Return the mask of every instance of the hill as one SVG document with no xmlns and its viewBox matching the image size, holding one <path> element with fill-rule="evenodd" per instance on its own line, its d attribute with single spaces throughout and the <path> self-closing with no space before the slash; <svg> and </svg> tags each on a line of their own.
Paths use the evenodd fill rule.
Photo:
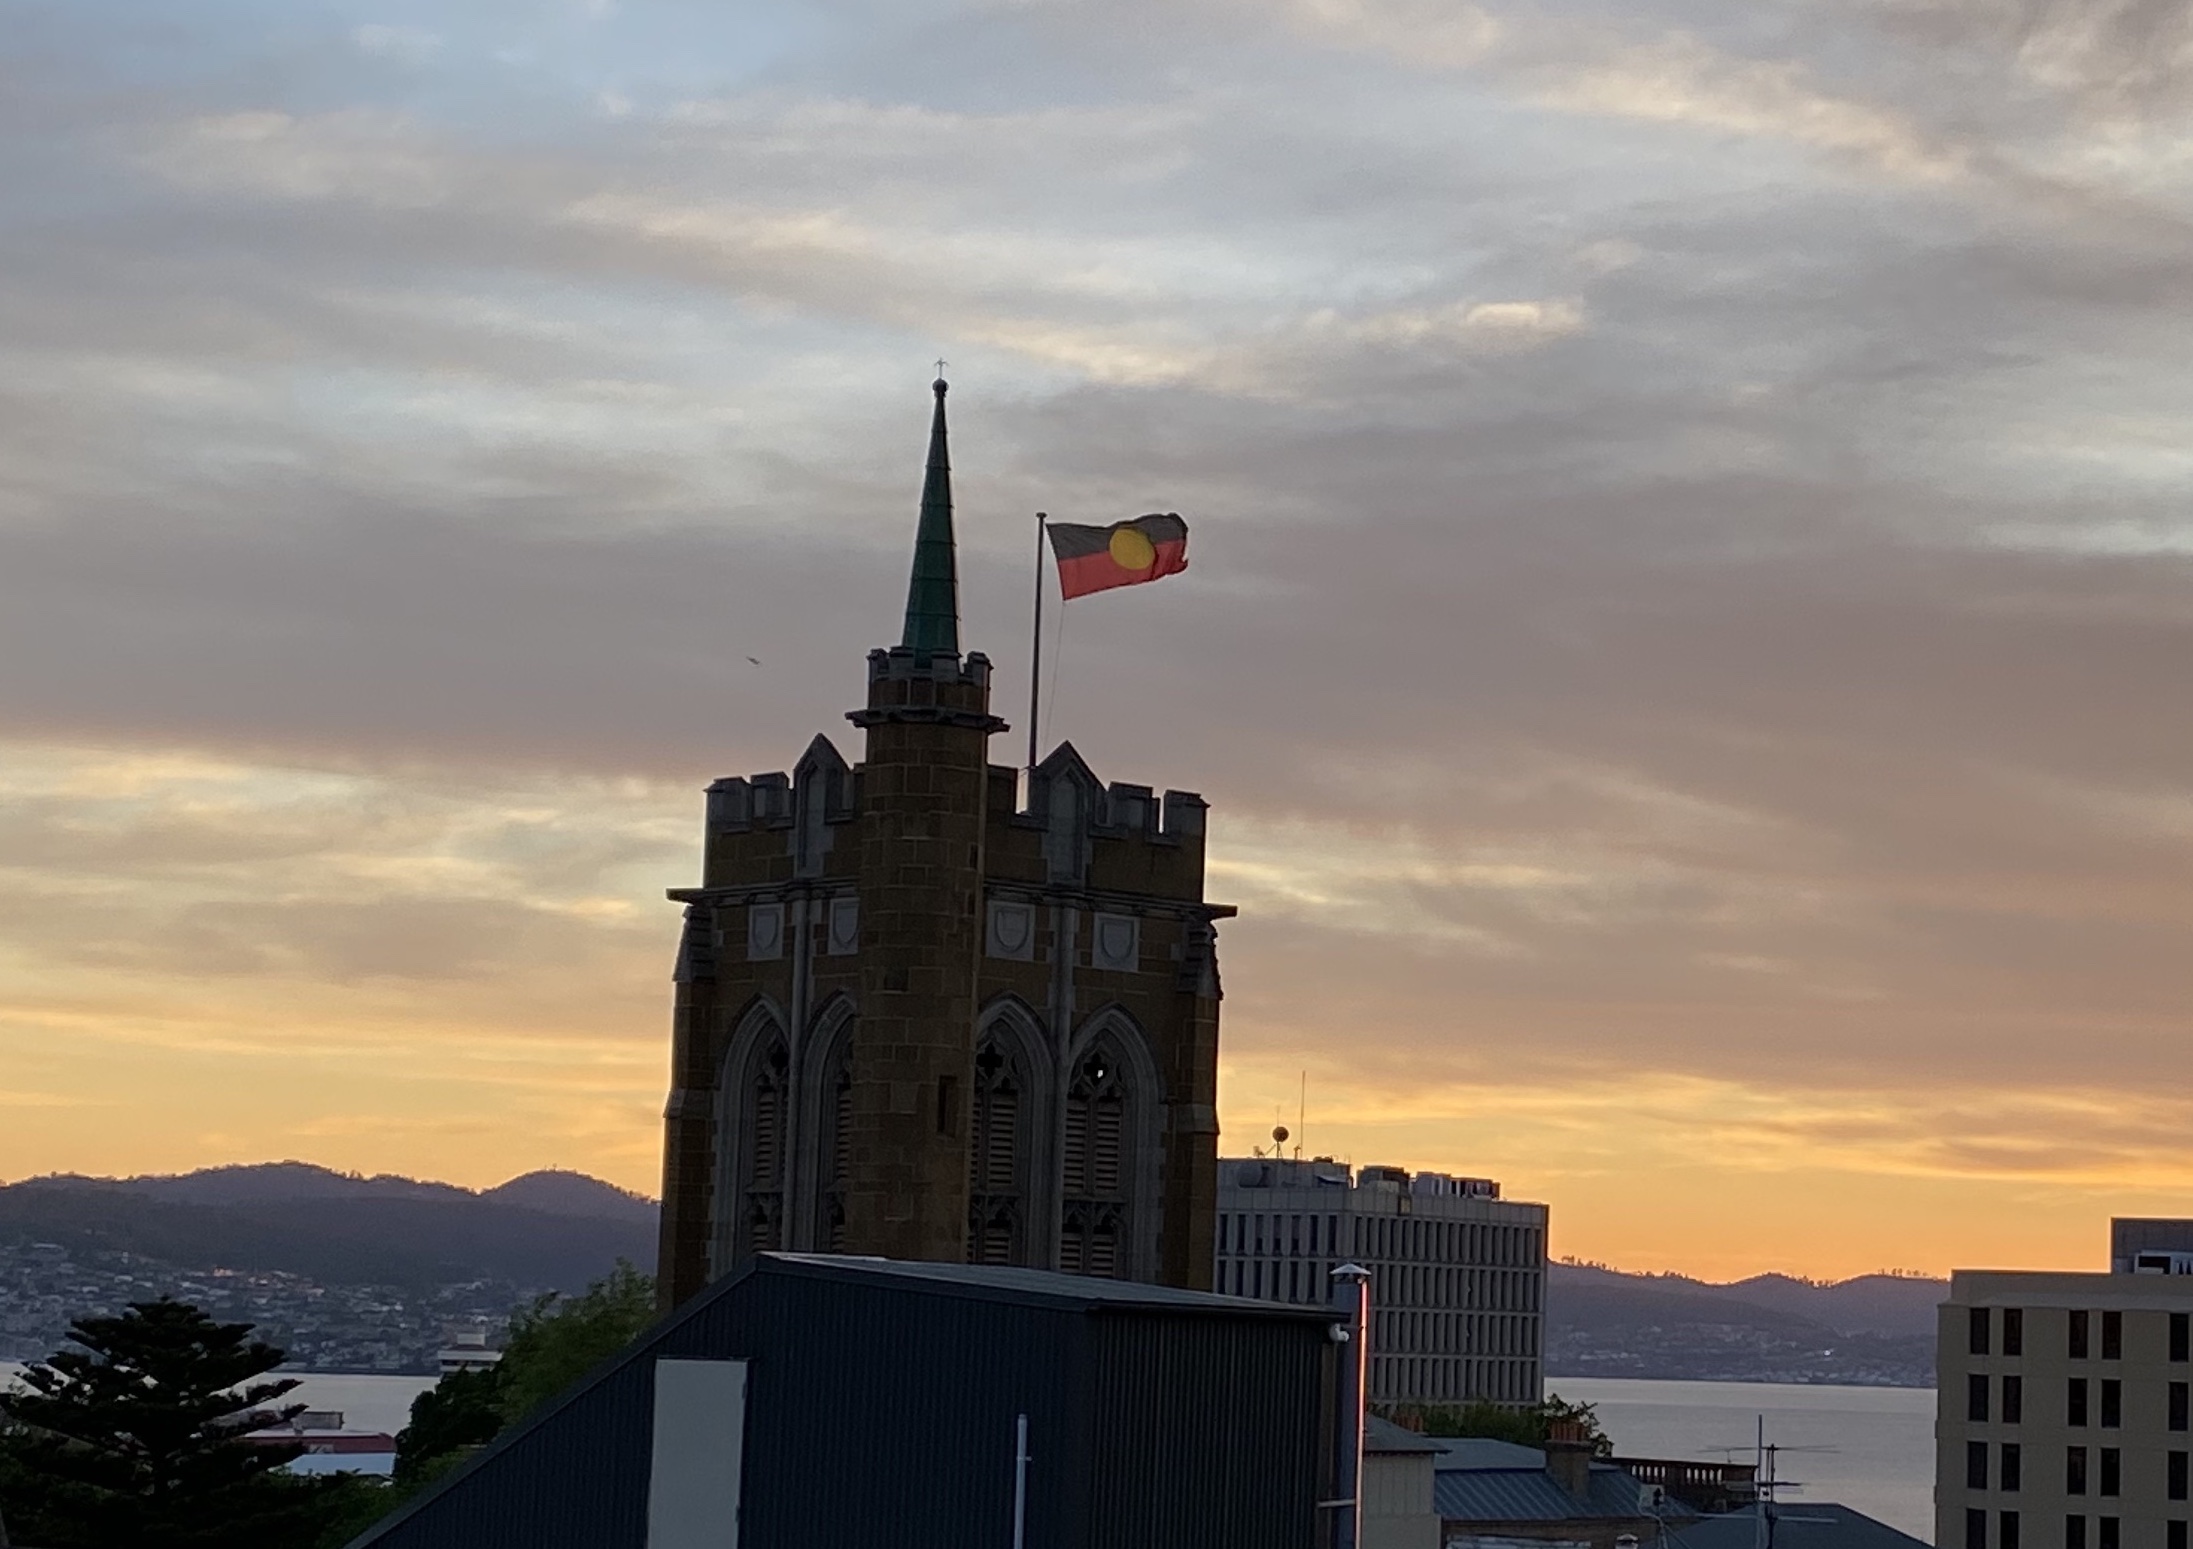
<svg viewBox="0 0 2193 1549">
<path fill-rule="evenodd" d="M 485 1192 L 394 1176 L 359 1177 L 293 1161 L 172 1175 L 111 1180 L 52 1175 L 0 1188 L 0 1240 L 48 1242 L 81 1254 L 120 1254 L 187 1269 L 273 1272 L 324 1282 L 384 1285 L 412 1290 L 471 1281 L 504 1281 L 517 1286 L 574 1291 L 607 1273 L 619 1257 L 649 1267 L 656 1251 L 654 1203 L 576 1173 L 532 1173 Z"/>
<path fill-rule="evenodd" d="M 1557 1262 L 1549 1267 L 1546 1350 L 1548 1374 L 1708 1380 L 1795 1381 L 1930 1387 L 1933 1381 L 1936 1307 L 1947 1292 L 1944 1281 L 1874 1274 L 1828 1285 L 1774 1274 L 1723 1285 L 1676 1275 L 1633 1275 L 1596 1266 Z"/>
</svg>

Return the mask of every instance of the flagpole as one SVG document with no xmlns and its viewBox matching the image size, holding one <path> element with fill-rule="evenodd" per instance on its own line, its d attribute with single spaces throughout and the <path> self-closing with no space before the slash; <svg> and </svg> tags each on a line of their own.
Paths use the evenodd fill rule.
<svg viewBox="0 0 2193 1549">
<path fill-rule="evenodd" d="M 1028 738 L 1029 801 L 1034 801 L 1034 774 L 1038 759 L 1038 722 L 1041 676 L 1042 580 L 1047 524 L 1047 513 L 1037 512 L 1038 529 L 1034 576 L 1034 597 Z"/>
</svg>

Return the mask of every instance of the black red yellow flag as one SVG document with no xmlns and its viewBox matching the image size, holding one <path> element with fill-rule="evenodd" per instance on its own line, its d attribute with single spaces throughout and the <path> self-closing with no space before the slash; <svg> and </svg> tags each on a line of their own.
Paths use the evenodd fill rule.
<svg viewBox="0 0 2193 1549">
<path fill-rule="evenodd" d="M 1106 526 L 1050 523 L 1047 528 L 1058 567 L 1062 599 L 1068 599 L 1111 588 L 1149 582 L 1187 569 L 1187 526 L 1177 512 L 1147 515 Z"/>
</svg>

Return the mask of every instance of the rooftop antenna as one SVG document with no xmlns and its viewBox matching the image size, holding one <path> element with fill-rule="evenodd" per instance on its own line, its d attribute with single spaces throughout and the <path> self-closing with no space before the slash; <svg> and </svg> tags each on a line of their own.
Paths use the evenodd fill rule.
<svg viewBox="0 0 2193 1549">
<path fill-rule="evenodd" d="M 1301 1073 L 1301 1080 L 1298 1107 L 1298 1122 L 1296 1132 L 1295 1160 L 1299 1161 L 1302 1156 L 1306 1134 L 1306 1068 Z"/>
</svg>

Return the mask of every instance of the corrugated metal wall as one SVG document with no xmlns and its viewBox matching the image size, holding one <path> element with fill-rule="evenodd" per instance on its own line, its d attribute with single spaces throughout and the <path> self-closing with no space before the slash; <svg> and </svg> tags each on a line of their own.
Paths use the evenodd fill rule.
<svg viewBox="0 0 2193 1549">
<path fill-rule="evenodd" d="M 1332 1347 L 1324 1323 L 1108 1312 L 1090 1319 L 1097 1381 L 1090 1484 L 1093 1531 L 1087 1549 L 1314 1549 L 1321 1440 L 1330 1433 L 1318 1409 Z"/>
<path fill-rule="evenodd" d="M 933 1293 L 902 1282 L 763 1269 L 707 1298 L 541 1424 L 495 1449 L 454 1487 L 359 1543 L 377 1549 L 644 1549 L 652 1418 L 652 1362 L 662 1356 L 751 1362 L 740 1549 L 977 1549 L 1010 1546 L 1015 1416 L 1030 1417 L 1028 1546 L 1040 1549 L 1310 1549 L 1321 1429 L 1320 1388 L 1330 1349 L 1321 1322 L 1257 1315 L 1085 1312 L 1028 1299 Z"/>
</svg>

